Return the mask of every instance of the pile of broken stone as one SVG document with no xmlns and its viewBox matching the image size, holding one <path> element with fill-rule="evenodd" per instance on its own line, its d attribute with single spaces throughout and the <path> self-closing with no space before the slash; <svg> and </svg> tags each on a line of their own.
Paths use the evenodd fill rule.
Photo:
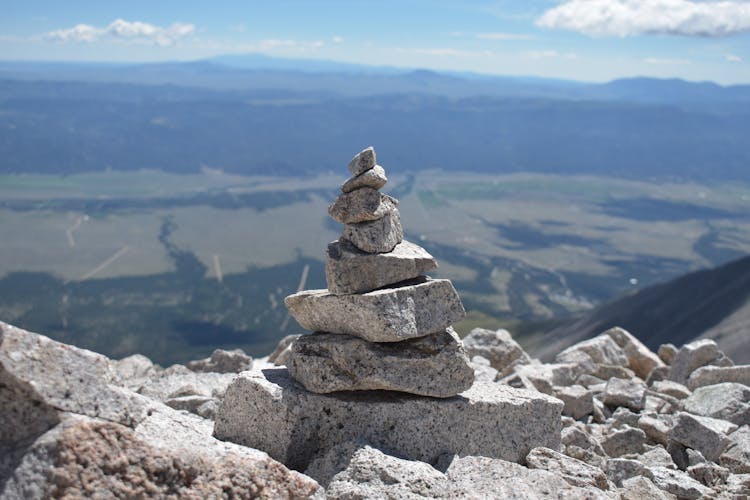
<svg viewBox="0 0 750 500">
<path fill-rule="evenodd" d="M 352 176 L 328 212 L 344 225 L 342 237 L 328 247 L 326 268 L 327 290 L 297 292 L 286 300 L 294 317 L 313 333 L 285 338 L 270 357 L 253 359 L 241 351 L 217 351 L 205 359 L 162 369 L 140 354 L 116 361 L 0 322 L 0 499 L 65 497 L 316 498 L 747 498 L 750 493 L 750 365 L 735 365 L 712 340 L 698 340 L 679 348 L 664 344 L 655 354 L 624 329 L 615 328 L 565 349 L 550 364 L 531 358 L 506 330 L 475 329 L 461 342 L 449 326 L 465 313 L 451 282 L 422 276 L 437 265 L 423 248 L 403 240 L 397 201 L 379 192 L 387 180 L 371 148 L 357 155 L 350 165 Z"/>
<path fill-rule="evenodd" d="M 343 224 L 342 237 L 327 247 L 326 273 L 327 289 L 303 291 L 287 297 L 284 303 L 299 324 L 315 333 L 302 336 L 293 343 L 286 362 L 290 376 L 314 393 L 330 393 L 339 391 L 390 390 L 418 395 L 445 398 L 457 395 L 472 386 L 474 374 L 457 335 L 449 325 L 464 317 L 465 312 L 457 293 L 449 280 L 427 278 L 423 273 L 437 267 L 436 261 L 422 247 L 404 240 L 397 200 L 379 191 L 387 182 L 384 169 L 377 164 L 374 149 L 370 147 L 357 154 L 347 166 L 353 176 L 341 186 L 342 193 L 327 210 L 334 220 Z"/>
</svg>

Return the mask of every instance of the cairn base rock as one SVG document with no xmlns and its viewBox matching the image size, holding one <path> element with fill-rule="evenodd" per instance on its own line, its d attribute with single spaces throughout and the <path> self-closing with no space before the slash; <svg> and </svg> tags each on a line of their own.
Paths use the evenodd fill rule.
<svg viewBox="0 0 750 500">
<path fill-rule="evenodd" d="M 326 290 L 307 290 L 286 297 L 285 304 L 291 314 L 303 328 L 313 331 L 354 335 L 371 342 L 395 342 L 423 336 L 442 331 L 465 316 L 464 308 L 450 280 L 421 277 L 393 288 L 386 288 L 359 295 L 335 295 Z"/>
<path fill-rule="evenodd" d="M 341 239 L 329 244 L 327 249 L 326 272 L 326 278 L 328 290 L 336 295 L 368 292 L 392 284 L 415 278 L 428 271 L 437 268 L 437 264 L 434 258 L 420 246 L 404 240 L 388 253 L 372 254 L 363 252 L 346 240 Z"/>
<path fill-rule="evenodd" d="M 354 336 L 324 333 L 305 334 L 294 342 L 287 364 L 291 376 L 311 392 L 328 393 L 340 391 L 388 390 L 441 398 L 454 396 L 470 388 L 474 380 L 474 372 L 455 332 L 450 328 L 443 332 L 401 342 L 372 343 Z"/>
<path fill-rule="evenodd" d="M 546 395 L 492 383 L 475 382 L 469 390 L 452 398 L 436 399 L 386 391 L 350 392 L 325 395 L 310 393 L 293 380 L 285 368 L 243 371 L 229 387 L 216 417 L 214 432 L 215 437 L 265 451 L 272 457 L 297 470 L 304 470 L 313 458 L 339 444 L 354 440 L 363 440 L 376 447 L 390 450 L 401 457 L 433 463 L 444 453 L 493 457 L 520 463 L 532 448 L 542 446 L 559 450 L 560 442 L 562 402 Z"/>
</svg>

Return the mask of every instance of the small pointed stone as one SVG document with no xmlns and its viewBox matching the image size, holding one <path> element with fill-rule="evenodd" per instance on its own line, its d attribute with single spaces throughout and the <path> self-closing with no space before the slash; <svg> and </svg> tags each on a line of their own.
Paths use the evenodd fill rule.
<svg viewBox="0 0 750 500">
<path fill-rule="evenodd" d="M 472 386 L 474 374 L 457 334 L 451 328 L 447 330 L 426 336 L 401 342 L 378 343 L 370 342 L 354 336 L 325 333 L 315 333 L 302 336 L 294 342 L 287 364 L 291 376 L 310 391 L 317 393 L 328 393 L 341 391 L 388 390 L 440 398 L 453 397 Z"/>
<path fill-rule="evenodd" d="M 327 249 L 326 272 L 326 278 L 328 290 L 336 295 L 368 292 L 382 287 L 414 278 L 437 267 L 435 259 L 421 247 L 405 240 L 398 244 L 391 252 L 374 254 L 363 252 L 346 240 L 342 239 L 329 244 Z"/>
<path fill-rule="evenodd" d="M 349 162 L 348 167 L 349 170 L 353 176 L 357 176 L 375 167 L 376 163 L 376 157 L 373 147 L 368 147 L 353 157 L 353 159 Z"/>
<path fill-rule="evenodd" d="M 398 205 L 398 201 L 395 199 L 369 187 L 365 187 L 338 196 L 335 202 L 328 207 L 328 213 L 335 220 L 343 224 L 349 224 L 372 221 L 382 218 L 395 209 Z"/>
<path fill-rule="evenodd" d="M 394 209 L 378 220 L 351 224 L 345 224 L 342 233 L 342 237 L 349 241 L 360 250 L 370 253 L 380 253 L 391 252 L 395 246 L 403 241 L 403 230 L 400 221 L 400 215 L 398 209 Z"/>
<path fill-rule="evenodd" d="M 378 165 L 359 175 L 350 178 L 341 186 L 341 190 L 344 194 L 363 187 L 370 187 L 377 190 L 381 189 L 387 182 L 385 171 L 382 166 Z"/>
<path fill-rule="evenodd" d="M 423 336 L 442 331 L 455 322 L 464 318 L 466 312 L 450 280 L 421 277 L 407 282 L 397 287 L 380 289 L 365 294 L 335 295 L 326 290 L 307 290 L 286 297 L 285 303 L 290 313 L 301 326 L 309 330 L 354 335 L 371 342 L 395 342 Z"/>
</svg>

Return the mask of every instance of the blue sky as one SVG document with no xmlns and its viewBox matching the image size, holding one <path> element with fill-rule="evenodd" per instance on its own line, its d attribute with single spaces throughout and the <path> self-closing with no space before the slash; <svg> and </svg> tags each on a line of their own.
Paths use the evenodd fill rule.
<svg viewBox="0 0 750 500">
<path fill-rule="evenodd" d="M 22 2 L 0 1 L 0 60 L 123 61 L 190 60 L 231 53 L 256 52 L 279 57 L 323 59 L 370 64 L 597 81 L 630 76 L 678 77 L 693 80 L 709 80 L 725 83 L 750 83 L 750 0 L 465 0 L 427 0 L 271 1 L 235 0 L 204 2 L 179 0 L 82 1 L 29 0 Z"/>
</svg>

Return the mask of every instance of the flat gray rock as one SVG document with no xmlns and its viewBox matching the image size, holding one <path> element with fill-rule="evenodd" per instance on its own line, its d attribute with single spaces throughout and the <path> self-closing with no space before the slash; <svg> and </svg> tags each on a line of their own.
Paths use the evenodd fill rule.
<svg viewBox="0 0 750 500">
<path fill-rule="evenodd" d="M 376 165 L 376 155 L 373 147 L 368 147 L 357 154 L 350 161 L 347 167 L 350 172 L 353 176 L 357 176 L 375 167 Z"/>
<path fill-rule="evenodd" d="M 421 247 L 405 240 L 395 246 L 391 252 L 385 253 L 371 253 L 363 252 L 346 240 L 342 239 L 329 244 L 327 249 L 326 270 L 326 279 L 328 290 L 335 294 L 347 294 L 368 292 L 389 285 L 415 278 L 437 267 L 437 263 L 433 257 Z"/>
<path fill-rule="evenodd" d="M 291 314 L 303 328 L 313 331 L 354 335 L 372 342 L 395 342 L 423 336 L 442 331 L 465 316 L 464 308 L 450 280 L 440 279 L 418 278 L 396 288 L 385 288 L 359 295 L 335 295 L 326 290 L 307 290 L 288 296 L 285 303 Z"/>
<path fill-rule="evenodd" d="M 382 166 L 376 165 L 371 169 L 366 171 L 360 175 L 349 178 L 341 187 L 341 191 L 345 193 L 364 187 L 369 187 L 378 190 L 385 186 L 387 179 L 385 171 Z"/>
<path fill-rule="evenodd" d="M 380 253 L 391 252 L 397 244 L 403 241 L 403 229 L 400 222 L 400 215 L 398 209 L 394 208 L 381 218 L 373 221 L 356 223 L 357 224 L 345 224 L 343 228 L 342 237 L 348 240 L 362 251 L 370 253 Z"/>
<path fill-rule="evenodd" d="M 455 396 L 472 386 L 474 378 L 474 372 L 455 332 L 450 328 L 445 331 L 401 342 L 373 343 L 354 336 L 325 333 L 316 333 L 302 336 L 294 342 L 287 364 L 291 376 L 312 392 L 327 393 L 341 391 L 390 390 L 440 398 Z"/>
<path fill-rule="evenodd" d="M 333 204 L 328 207 L 328 213 L 334 220 L 343 224 L 351 224 L 377 220 L 381 218 L 398 207 L 398 202 L 397 200 L 374 189 L 369 187 L 364 187 L 350 192 L 339 195 Z"/>
<path fill-rule="evenodd" d="M 742 384 L 726 382 L 697 388 L 690 396 L 683 401 L 685 411 L 698 415 L 722 419 L 740 425 L 750 422 L 750 387 Z"/>
<path fill-rule="evenodd" d="M 560 445 L 562 402 L 535 392 L 515 389 L 498 384 L 477 382 L 461 395 L 442 400 L 386 391 L 336 393 L 327 395 L 311 393 L 293 380 L 285 368 L 261 370 L 255 370 L 241 373 L 228 389 L 216 418 L 214 433 L 216 437 L 261 450 L 297 470 L 304 470 L 315 456 L 320 456 L 336 445 L 355 440 L 363 440 L 374 447 L 388 450 L 404 458 L 433 463 L 443 454 L 480 455 L 521 462 L 532 448 L 542 446 L 557 449 Z"/>
<path fill-rule="evenodd" d="M 670 438 L 687 447 L 698 451 L 707 459 L 715 462 L 730 443 L 729 439 L 712 425 L 708 417 L 697 417 L 685 412 L 681 412 L 677 414 L 670 436 Z"/>
<path fill-rule="evenodd" d="M 707 366 L 699 368 L 690 375 L 687 382 L 687 386 L 692 390 L 704 386 L 730 382 L 737 383 L 750 387 L 750 365 L 738 365 L 734 366 Z"/>
</svg>

